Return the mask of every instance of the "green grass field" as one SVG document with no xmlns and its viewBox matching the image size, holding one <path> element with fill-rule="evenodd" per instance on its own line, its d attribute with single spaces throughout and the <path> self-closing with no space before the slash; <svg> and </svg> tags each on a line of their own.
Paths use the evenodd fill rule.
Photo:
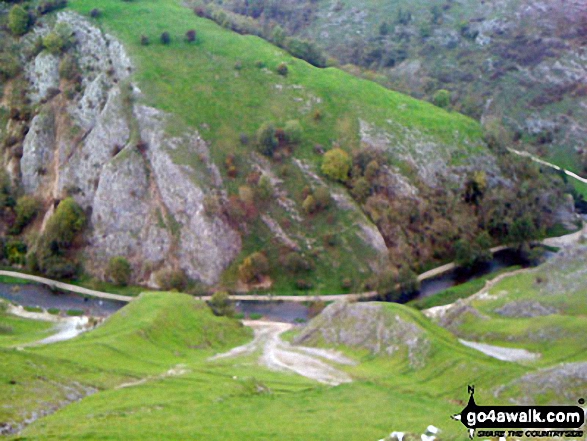
<svg viewBox="0 0 587 441">
<path fill-rule="evenodd" d="M 0 420 L 13 421 L 57 401 L 66 402 L 66 390 L 91 395 L 29 425 L 17 439 L 136 440 L 154 437 L 164 440 L 197 439 L 223 440 L 322 439 L 378 440 L 395 430 L 421 434 L 430 423 L 442 429 L 442 440 L 466 440 L 462 426 L 448 417 L 462 408 L 467 384 L 476 384 L 478 402 L 502 404 L 519 392 L 515 382 L 525 374 L 563 362 L 583 361 L 586 347 L 583 331 L 587 325 L 585 318 L 583 262 L 585 251 L 558 256 L 535 270 L 504 279 L 489 290 L 492 296 L 472 304 L 486 319 L 464 314 L 456 331 L 460 337 L 507 347 L 522 348 L 542 354 L 536 362 L 501 362 L 460 344 L 451 332 L 434 324 L 417 310 L 405 305 L 383 304 L 385 313 L 419 328 L 426 345 L 416 362 L 405 346 L 390 355 L 375 356 L 363 348 L 342 346 L 337 348 L 359 364 L 342 368 L 354 379 L 353 383 L 330 387 L 291 373 L 269 371 L 256 363 L 260 353 L 209 362 L 208 357 L 251 340 L 251 332 L 236 320 L 214 317 L 204 303 L 180 293 L 146 293 L 107 320 L 101 327 L 67 342 L 15 351 L 14 343 L 36 340 L 46 327 L 17 319 L 12 340 L 0 338 L 0 403 Z M 533 318 L 501 316 L 495 310 L 509 303 L 532 300 L 556 309 L 556 313 Z M 555 398 L 537 386 L 531 395 L 541 404 Z"/>
</svg>

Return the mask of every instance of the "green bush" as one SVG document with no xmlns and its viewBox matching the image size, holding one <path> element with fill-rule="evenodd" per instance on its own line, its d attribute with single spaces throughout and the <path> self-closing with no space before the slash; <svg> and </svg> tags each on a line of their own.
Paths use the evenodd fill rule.
<svg viewBox="0 0 587 441">
<path fill-rule="evenodd" d="M 27 247 L 25 243 L 19 240 L 14 239 L 7 242 L 5 246 L 5 254 L 10 264 L 17 265 L 23 265 L 26 263 L 26 259 Z"/>
<path fill-rule="evenodd" d="M 11 9 L 9 13 L 8 20 L 8 26 L 10 30 L 14 35 L 19 36 L 24 35 L 28 31 L 31 21 L 31 19 L 27 11 L 18 5 L 14 5 Z"/>
<path fill-rule="evenodd" d="M 215 316 L 222 316 L 233 317 L 235 313 L 233 305 L 230 301 L 228 293 L 224 291 L 218 291 L 213 294 L 211 299 L 208 304 Z"/>
<path fill-rule="evenodd" d="M 57 55 L 61 53 L 65 46 L 65 42 L 63 38 L 56 32 L 52 32 L 43 37 L 43 46 L 51 53 Z"/>
<path fill-rule="evenodd" d="M 441 90 L 436 91 L 433 97 L 433 103 L 437 106 L 443 108 L 448 108 L 450 104 L 451 96 L 450 97 L 450 92 L 444 89 L 439 89 Z"/>
<path fill-rule="evenodd" d="M 20 71 L 21 67 L 18 58 L 12 55 L 4 53 L 0 53 L 0 81 L 3 82 L 15 77 Z"/>
<path fill-rule="evenodd" d="M 316 200 L 313 195 L 308 195 L 303 202 L 302 207 L 305 213 L 310 214 L 314 213 L 317 209 L 317 204 Z"/>
<path fill-rule="evenodd" d="M 265 255 L 259 252 L 255 252 L 244 259 L 242 264 L 239 267 L 239 276 L 241 280 L 247 283 L 258 281 L 269 271 L 269 263 Z"/>
<path fill-rule="evenodd" d="M 335 148 L 325 153 L 321 170 L 326 176 L 335 181 L 346 182 L 348 179 L 352 163 L 349 154 L 340 148 Z"/>
<path fill-rule="evenodd" d="M 170 291 L 173 290 L 181 291 L 185 290 L 188 281 L 186 276 L 183 270 L 163 269 L 155 272 L 155 280 L 162 290 Z"/>
<path fill-rule="evenodd" d="M 39 265 L 42 272 L 46 277 L 53 279 L 67 279 L 76 276 L 78 271 L 78 267 L 76 263 L 64 257 L 57 255 L 48 254 L 40 261 Z"/>
<path fill-rule="evenodd" d="M 131 272 L 131 267 L 129 263 L 125 258 L 120 256 L 115 256 L 117 257 L 112 257 L 109 261 L 106 273 L 107 277 L 114 283 L 119 286 L 126 286 L 130 280 Z"/>
<path fill-rule="evenodd" d="M 277 68 L 277 72 L 279 75 L 286 76 L 288 75 L 289 70 L 286 63 L 280 63 Z"/>
<path fill-rule="evenodd" d="M 161 43 L 165 45 L 166 45 L 170 44 L 171 40 L 171 38 L 169 32 L 163 32 L 160 37 Z"/>
<path fill-rule="evenodd" d="M 278 145 L 278 141 L 276 135 L 276 131 L 274 125 L 267 122 L 262 124 L 259 128 L 256 133 L 256 141 L 259 152 L 266 156 L 271 157 Z"/>
<path fill-rule="evenodd" d="M 286 142 L 291 145 L 295 145 L 300 143 L 302 139 L 303 134 L 303 130 L 298 120 L 291 120 L 287 121 L 284 127 L 284 133 Z"/>
<path fill-rule="evenodd" d="M 66 248 L 70 246 L 75 237 L 83 228 L 86 221 L 86 217 L 82 208 L 77 204 L 73 198 L 69 197 L 61 201 L 54 213 L 47 223 L 44 235 L 45 242 L 49 244 L 53 242 L 60 248 Z"/>
<path fill-rule="evenodd" d="M 18 198 L 15 208 L 16 218 L 11 231 L 14 234 L 20 234 L 21 231 L 35 219 L 39 212 L 41 207 L 40 202 L 35 197 L 26 195 Z"/>
<path fill-rule="evenodd" d="M 328 187 L 322 186 L 316 189 L 313 194 L 317 204 L 317 208 L 323 210 L 327 209 L 330 205 L 331 201 L 331 196 Z"/>
</svg>

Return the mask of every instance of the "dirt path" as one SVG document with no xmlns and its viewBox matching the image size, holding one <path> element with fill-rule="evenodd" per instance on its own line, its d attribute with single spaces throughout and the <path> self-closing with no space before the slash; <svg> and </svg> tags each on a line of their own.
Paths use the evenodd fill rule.
<svg viewBox="0 0 587 441">
<path fill-rule="evenodd" d="M 50 314 L 47 312 L 30 312 L 25 310 L 20 306 L 9 305 L 8 311 L 10 314 L 29 319 L 46 321 L 55 323 L 54 334 L 48 337 L 35 342 L 29 343 L 19 346 L 31 346 L 49 344 L 69 340 L 90 329 L 89 318 L 85 316 L 77 317 L 61 317 Z"/>
<path fill-rule="evenodd" d="M 134 300 L 134 297 L 125 296 L 97 291 L 61 282 L 38 276 L 36 276 L 18 272 L 0 270 L 0 276 L 7 276 L 31 281 L 43 284 L 48 286 L 51 288 L 56 288 L 80 294 L 106 299 L 127 302 Z"/>
<path fill-rule="evenodd" d="M 214 356 L 209 361 L 218 360 L 253 354 L 260 353 L 259 363 L 269 369 L 279 371 L 292 372 L 325 384 L 334 385 L 351 382 L 351 376 L 331 366 L 328 362 L 344 365 L 354 365 L 353 361 L 334 351 L 300 346 L 294 346 L 282 340 L 280 335 L 292 328 L 292 324 L 262 321 L 243 321 L 245 325 L 254 328 L 254 337 L 253 341 L 245 345 L 235 348 L 228 352 Z"/>
<path fill-rule="evenodd" d="M 524 349 L 519 349 L 504 347 L 469 341 L 459 339 L 460 343 L 466 346 L 479 351 L 489 356 L 499 360 L 511 362 L 526 361 L 532 361 L 539 358 L 541 354 L 530 352 Z"/>
<path fill-rule="evenodd" d="M 563 171 L 566 175 L 571 177 L 583 183 L 587 183 L 587 179 L 580 176 L 568 170 L 562 168 L 556 165 L 543 160 L 535 156 L 528 152 L 516 150 L 511 148 L 507 148 L 508 151 L 519 156 L 527 157 L 533 161 L 554 169 L 559 171 Z"/>
</svg>

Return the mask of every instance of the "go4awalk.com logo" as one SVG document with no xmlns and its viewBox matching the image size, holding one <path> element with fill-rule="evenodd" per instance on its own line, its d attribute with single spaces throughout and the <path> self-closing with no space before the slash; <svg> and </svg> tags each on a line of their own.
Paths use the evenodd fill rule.
<svg viewBox="0 0 587 441">
<path fill-rule="evenodd" d="M 480 406 L 476 404 L 474 397 L 474 386 L 468 386 L 469 401 L 466 407 L 459 413 L 452 416 L 454 420 L 460 421 L 469 431 L 469 436 L 472 440 L 477 430 L 477 436 L 492 437 L 530 437 L 534 438 L 559 437 L 583 438 L 583 431 L 579 430 L 585 422 L 585 412 L 580 406 Z M 584 400 L 580 399 L 578 404 L 584 404 Z"/>
</svg>

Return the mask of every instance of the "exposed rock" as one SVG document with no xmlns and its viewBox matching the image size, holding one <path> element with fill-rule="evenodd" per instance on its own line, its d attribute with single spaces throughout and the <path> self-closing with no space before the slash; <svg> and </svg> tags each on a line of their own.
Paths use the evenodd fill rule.
<svg viewBox="0 0 587 441">
<path fill-rule="evenodd" d="M 205 148 L 205 144 L 196 132 L 187 132 L 178 137 L 172 137 L 165 133 L 166 115 L 152 108 L 139 105 L 136 109 L 136 116 L 140 126 L 141 139 L 148 145 L 147 156 L 150 162 L 154 178 L 162 201 L 173 220 L 177 242 L 176 256 L 180 266 L 189 277 L 211 284 L 217 282 L 221 273 L 241 250 L 241 239 L 239 234 L 235 231 L 221 218 L 210 218 L 206 215 L 204 207 L 204 193 L 200 187 L 203 176 L 191 167 L 176 164 L 170 156 L 174 150 L 181 148 L 192 149 L 191 154 L 197 153 L 198 149 Z"/>
<path fill-rule="evenodd" d="M 494 311 L 498 314 L 506 317 L 527 318 L 551 315 L 557 312 L 555 308 L 544 305 L 537 301 L 527 300 L 522 300 L 518 301 L 514 301 L 507 303 Z"/>
<path fill-rule="evenodd" d="M 418 326 L 387 310 L 386 305 L 370 303 L 355 303 L 337 302 L 330 305 L 307 325 L 295 339 L 296 344 L 315 345 L 321 343 L 325 343 L 329 345 L 342 345 L 370 350 L 373 354 L 391 355 L 402 349 L 407 349 L 410 366 L 417 368 L 423 365 L 430 349 L 430 343 L 424 331 Z"/>
<path fill-rule="evenodd" d="M 25 74 L 32 86 L 29 92 L 29 97 L 33 103 L 37 103 L 46 97 L 48 90 L 59 87 L 59 58 L 45 50 L 37 55 L 32 63 L 28 64 L 25 69 Z"/>
<path fill-rule="evenodd" d="M 510 383 L 501 390 L 505 391 L 517 391 L 515 401 L 516 404 L 532 405 L 536 403 L 538 397 L 551 396 L 555 398 L 549 404 L 567 405 L 580 397 L 584 397 L 587 393 L 587 362 L 577 362 L 575 363 L 564 363 L 553 367 L 537 370 L 539 371 L 529 373 Z M 501 392 L 502 391 L 498 391 L 498 396 Z"/>
<path fill-rule="evenodd" d="M 30 129 L 25 138 L 23 145 L 23 155 L 20 162 L 22 181 L 23 186 L 26 193 L 33 193 L 43 187 L 47 180 L 45 176 L 48 167 L 51 167 L 55 146 L 55 122 L 53 113 L 50 110 L 46 109 L 34 117 L 31 123 Z"/>
</svg>

